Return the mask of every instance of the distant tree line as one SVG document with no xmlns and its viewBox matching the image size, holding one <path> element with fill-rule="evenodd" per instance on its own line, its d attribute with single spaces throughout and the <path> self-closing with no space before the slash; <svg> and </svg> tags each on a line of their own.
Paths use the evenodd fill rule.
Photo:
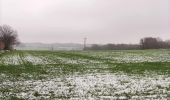
<svg viewBox="0 0 170 100">
<path fill-rule="evenodd" d="M 166 49 L 170 48 L 170 40 L 163 41 L 163 40 L 159 38 L 147 37 L 140 40 L 140 45 L 141 47 L 139 48 L 144 49 Z"/>
<path fill-rule="evenodd" d="M 94 44 L 90 47 L 86 47 L 85 50 L 131 50 L 140 49 L 140 46 L 136 44 L 108 44 L 102 45 Z"/>
<path fill-rule="evenodd" d="M 163 39 L 150 37 L 147 37 L 140 39 L 140 43 L 138 44 L 104 44 L 106 45 L 93 44 L 92 46 L 84 48 L 86 49 L 84 50 L 133 50 L 148 49 L 169 49 L 170 47 L 170 40 L 165 41 L 161 40 Z"/>
</svg>

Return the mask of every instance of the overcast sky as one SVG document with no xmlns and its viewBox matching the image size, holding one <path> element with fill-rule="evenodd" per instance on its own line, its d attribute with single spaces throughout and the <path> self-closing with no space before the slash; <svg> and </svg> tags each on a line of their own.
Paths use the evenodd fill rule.
<svg viewBox="0 0 170 100">
<path fill-rule="evenodd" d="M 22 42 L 36 42 L 51 43 L 55 42 L 64 43 L 82 43 L 84 37 L 88 37 L 88 43 L 138 43 L 140 38 L 148 36 L 160 37 L 163 39 L 170 39 L 170 0 L 0 0 L 0 24 L 7 24 L 11 26 L 18 31 L 19 37 Z"/>
</svg>

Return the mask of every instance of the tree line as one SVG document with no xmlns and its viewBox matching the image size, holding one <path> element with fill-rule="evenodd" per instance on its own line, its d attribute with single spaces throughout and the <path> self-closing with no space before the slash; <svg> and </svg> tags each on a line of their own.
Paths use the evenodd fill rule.
<svg viewBox="0 0 170 100">
<path fill-rule="evenodd" d="M 170 47 L 170 40 L 163 41 L 161 38 L 147 37 L 145 37 L 141 39 L 140 40 L 139 44 L 107 44 L 103 45 L 97 44 L 93 44 L 92 46 L 84 48 L 84 50 L 133 50 L 148 49 L 169 49 Z"/>
</svg>

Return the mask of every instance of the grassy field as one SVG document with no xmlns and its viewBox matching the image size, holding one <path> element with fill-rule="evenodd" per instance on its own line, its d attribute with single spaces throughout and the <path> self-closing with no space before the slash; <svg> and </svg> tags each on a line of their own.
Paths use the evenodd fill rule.
<svg viewBox="0 0 170 100">
<path fill-rule="evenodd" d="M 137 100 L 154 99 L 163 100 L 170 99 L 170 50 L 124 50 L 120 51 L 15 51 L 3 53 L 0 53 L 0 99 L 19 100 L 25 99 L 52 100 L 59 99 L 63 100 L 67 99 L 76 100 L 82 99 L 93 100 L 100 99 L 107 100 L 120 99 L 124 100 L 128 99 Z"/>
</svg>

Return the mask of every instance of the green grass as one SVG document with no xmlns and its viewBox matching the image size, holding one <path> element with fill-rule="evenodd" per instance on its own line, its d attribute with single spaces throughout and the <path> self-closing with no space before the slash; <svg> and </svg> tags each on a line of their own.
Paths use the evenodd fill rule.
<svg viewBox="0 0 170 100">
<path fill-rule="evenodd" d="M 114 62 L 116 61 L 114 58 L 115 57 L 114 53 L 123 54 L 128 53 L 126 54 L 132 53 L 140 55 L 145 54 L 145 53 L 151 57 L 156 57 L 151 55 L 156 52 L 158 55 L 162 53 L 165 54 L 165 51 L 168 55 L 169 54 L 169 50 L 162 50 L 164 51 L 148 50 L 149 51 L 136 50 L 134 51 L 130 50 L 130 51 L 101 51 L 103 52 L 95 51 L 97 52 L 91 51 L 76 51 L 78 52 L 72 51 L 58 51 L 54 52 L 48 51 L 17 51 L 0 54 L 1 58 L 5 57 L 5 56 L 9 57 L 12 56 L 19 55 L 18 61 L 20 62 L 17 65 L 0 63 L 0 73 L 15 77 L 23 77 L 22 74 L 32 75 L 34 77 L 46 75 L 53 76 L 58 75 L 56 76 L 67 75 L 77 73 L 82 74 L 98 72 L 100 73 L 105 72 L 115 73 L 116 72 L 122 72 L 130 74 L 145 74 L 145 72 L 155 72 L 161 74 L 170 74 L 170 62 L 132 62 L 128 63 Z M 27 55 L 25 54 L 30 54 L 30 55 L 44 59 L 47 59 L 47 61 L 53 61 L 54 63 L 50 62 L 45 64 L 42 61 L 42 64 L 34 64 L 34 61 L 30 62 L 30 61 L 24 59 Z M 58 60 L 58 57 L 65 59 L 70 60 L 78 61 L 78 63 L 65 63 L 64 61 Z M 113 58 L 113 59 L 105 57 L 100 57 L 100 54 L 106 54 L 106 56 L 108 52 L 110 52 L 110 54 L 114 56 Z M 97 55 L 88 55 L 88 53 L 92 54 L 93 53 L 97 53 Z M 80 61 L 84 61 L 85 59 L 85 64 Z M 120 56 L 124 56 L 122 55 L 117 55 Z M 100 63 L 96 63 L 96 61 L 98 62 Z"/>
</svg>

